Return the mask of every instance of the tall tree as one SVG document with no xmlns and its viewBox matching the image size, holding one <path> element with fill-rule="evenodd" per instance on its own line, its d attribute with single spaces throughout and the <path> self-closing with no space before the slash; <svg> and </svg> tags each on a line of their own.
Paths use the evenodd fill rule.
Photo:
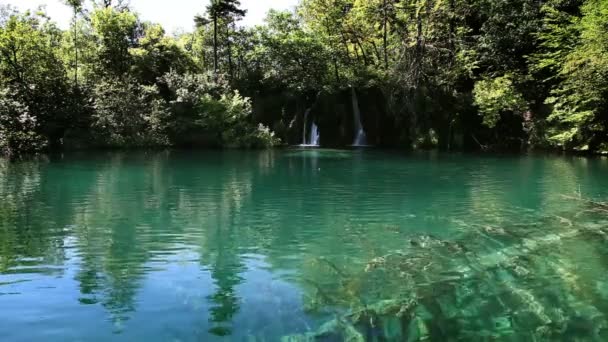
<svg viewBox="0 0 608 342">
<path fill-rule="evenodd" d="M 549 141 L 555 145 L 569 150 L 573 149 L 587 151 L 608 150 L 608 39 L 608 0 L 588 0 L 574 12 L 567 6 L 546 5 L 544 9 L 545 13 L 544 28 L 540 35 L 540 52 L 532 57 L 533 69 L 548 75 L 546 82 L 551 84 L 550 94 L 545 103 L 551 107 L 551 112 L 548 118 L 549 128 Z"/>
<path fill-rule="evenodd" d="M 94 5 L 99 7 L 106 8 L 112 7 L 120 11 L 129 9 L 130 4 L 130 0 L 93 0 Z"/>
<path fill-rule="evenodd" d="M 25 15 L 14 14 L 0 28 L 0 97 L 8 100 L 0 100 L 0 128 L 0 149 L 11 154 L 17 154 L 22 151 L 36 151 L 48 143 L 55 144 L 63 134 L 63 129 L 70 120 L 69 113 L 65 108 L 70 96 L 68 91 L 64 68 L 56 53 L 60 36 L 56 27 L 48 24 L 45 17 L 27 12 Z"/>
<path fill-rule="evenodd" d="M 65 4 L 71 7 L 73 11 L 73 19 L 72 26 L 73 24 L 74 53 L 75 63 L 74 67 L 75 71 L 74 80 L 75 87 L 78 88 L 78 30 L 77 26 L 78 14 L 82 13 L 83 7 L 83 0 L 64 0 Z"/>
<path fill-rule="evenodd" d="M 128 11 L 119 11 L 111 7 L 95 10 L 91 15 L 91 20 L 94 36 L 97 41 L 97 62 L 95 68 L 98 75 L 124 76 L 129 69 L 132 59 L 129 49 L 135 46 L 137 39 L 138 19 L 136 15 Z"/>
<path fill-rule="evenodd" d="M 214 71 L 217 75 L 218 67 L 218 23 L 222 20 L 228 25 L 230 23 L 240 19 L 246 14 L 246 10 L 240 8 L 241 5 L 239 0 L 212 0 L 210 4 L 207 7 L 207 12 L 213 24 L 214 36 L 213 42 L 214 56 Z"/>
</svg>

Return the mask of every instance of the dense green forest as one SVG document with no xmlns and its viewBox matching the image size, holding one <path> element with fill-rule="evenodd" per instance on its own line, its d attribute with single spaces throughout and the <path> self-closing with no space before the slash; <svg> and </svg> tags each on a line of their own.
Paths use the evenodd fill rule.
<svg viewBox="0 0 608 342">
<path fill-rule="evenodd" d="M 294 12 L 270 11 L 263 26 L 244 27 L 238 23 L 246 14 L 237 0 L 212 0 L 210 5 L 192 9 L 195 31 L 171 36 L 159 25 L 141 20 L 125 0 L 100 0 L 85 4 L 83 0 L 64 0 L 73 11 L 72 27 L 63 31 L 42 11 L 19 12 L 7 6 L 0 7 L 0 150 L 11 156 L 47 150 L 104 147 L 143 147 L 166 146 L 262 147 L 301 143 L 303 127 L 314 122 L 319 127 L 323 146 L 343 146 L 351 144 L 355 135 L 353 109 L 360 105 L 362 122 L 371 145 L 407 148 L 509 150 L 546 149 L 599 152 L 608 151 L 608 0 L 303 0 Z"/>
</svg>

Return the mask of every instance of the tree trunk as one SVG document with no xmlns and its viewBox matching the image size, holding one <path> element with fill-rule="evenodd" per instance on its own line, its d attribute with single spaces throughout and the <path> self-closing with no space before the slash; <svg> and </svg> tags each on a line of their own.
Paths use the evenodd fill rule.
<svg viewBox="0 0 608 342">
<path fill-rule="evenodd" d="M 229 70 L 230 80 L 232 81 L 234 75 L 233 74 L 232 52 L 231 46 L 230 35 L 230 25 L 227 25 L 226 28 L 226 33 L 227 35 L 226 40 L 228 51 L 228 56 Z"/>
<path fill-rule="evenodd" d="M 387 0 L 383 0 L 383 37 L 384 53 L 384 57 L 385 69 L 389 70 L 388 69 L 388 54 L 387 39 L 388 41 L 387 24 L 388 19 L 387 16 Z"/>
<path fill-rule="evenodd" d="M 368 60 L 367 55 L 359 39 L 355 38 L 355 42 L 359 47 L 360 48 L 364 63 L 366 66 L 369 64 Z"/>
<path fill-rule="evenodd" d="M 349 49 L 348 44 L 343 32 L 341 30 L 340 33 L 345 50 L 348 63 L 349 64 L 351 64 L 350 50 Z"/>
<path fill-rule="evenodd" d="M 419 84 L 420 68 L 421 70 L 423 47 L 423 29 L 421 12 L 422 8 L 417 0 L 416 23 L 417 30 L 416 43 L 415 55 L 414 74 L 414 79 L 415 85 L 417 88 Z"/>
<path fill-rule="evenodd" d="M 217 75 L 218 67 L 218 63 L 217 34 L 217 27 L 218 29 L 217 21 L 218 19 L 216 14 L 213 15 L 214 31 L 214 38 L 213 42 L 214 56 L 214 74 Z"/>
<path fill-rule="evenodd" d="M 338 84 L 341 83 L 337 61 L 334 57 L 333 60 L 334 68 L 336 80 Z"/>
<path fill-rule="evenodd" d="M 74 76 L 75 87 L 78 88 L 78 66 L 79 68 L 78 61 L 78 53 L 77 24 L 77 11 L 75 7 L 74 12 L 74 24 L 73 22 L 74 28 L 74 43 L 75 63 L 75 78 Z"/>
<path fill-rule="evenodd" d="M 454 44 L 456 34 L 455 31 L 455 0 L 450 0 L 450 5 L 449 3 L 450 8 L 449 15 L 449 33 L 450 31 L 449 43 L 450 49 L 453 55 L 455 55 L 455 42 Z"/>
<path fill-rule="evenodd" d="M 382 63 L 382 59 L 381 54 L 376 44 L 372 39 L 370 42 L 371 43 L 374 50 L 377 62 L 380 66 Z"/>
<path fill-rule="evenodd" d="M 360 58 L 360 57 L 357 46 L 355 43 L 353 46 L 353 49 L 355 53 L 355 57 L 357 62 L 359 62 Z"/>
</svg>

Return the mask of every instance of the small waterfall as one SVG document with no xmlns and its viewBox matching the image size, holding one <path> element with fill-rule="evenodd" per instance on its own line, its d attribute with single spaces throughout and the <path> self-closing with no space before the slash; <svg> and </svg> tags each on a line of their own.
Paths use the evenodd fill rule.
<svg viewBox="0 0 608 342">
<path fill-rule="evenodd" d="M 313 121 L 311 124 L 311 128 L 310 133 L 307 134 L 308 122 L 308 117 L 311 111 L 311 108 L 308 108 L 305 112 L 304 116 L 303 127 L 303 131 L 302 142 L 301 146 L 319 146 L 320 136 L 320 132 L 317 125 Z"/>
<path fill-rule="evenodd" d="M 319 146 L 319 142 L 320 134 L 318 128 L 318 127 L 313 121 L 312 125 L 309 139 L 308 144 L 314 146 Z"/>
<path fill-rule="evenodd" d="M 302 145 L 306 145 L 307 143 L 307 133 L 306 135 L 307 130 L 308 116 L 311 111 L 311 108 L 307 108 L 304 115 L 303 126 L 303 132 L 302 141 Z"/>
<path fill-rule="evenodd" d="M 354 118 L 355 130 L 355 139 L 352 146 L 367 146 L 367 137 L 361 122 L 361 117 L 359 105 L 357 95 L 354 87 L 351 88 L 352 94 L 352 102 Z"/>
</svg>

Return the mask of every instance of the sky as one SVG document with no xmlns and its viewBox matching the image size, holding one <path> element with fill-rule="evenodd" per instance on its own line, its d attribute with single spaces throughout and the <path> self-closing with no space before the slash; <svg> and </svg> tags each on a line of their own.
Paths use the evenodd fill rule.
<svg viewBox="0 0 608 342">
<path fill-rule="evenodd" d="M 165 29 L 169 34 L 180 30 L 191 31 L 193 26 L 193 18 L 195 14 L 202 13 L 209 0 L 130 0 L 131 8 L 140 15 L 140 18 L 145 21 L 150 21 L 162 24 Z M 0 5 L 9 4 L 16 7 L 21 10 L 34 9 L 41 5 L 46 5 L 48 15 L 63 28 L 68 28 L 71 15 L 71 10 L 60 0 L 0 0 Z M 243 19 L 242 24 L 248 26 L 252 26 L 262 23 L 265 16 L 269 9 L 284 9 L 289 10 L 293 9 L 299 0 L 241 0 L 242 7 L 248 10 L 247 16 Z"/>
</svg>

